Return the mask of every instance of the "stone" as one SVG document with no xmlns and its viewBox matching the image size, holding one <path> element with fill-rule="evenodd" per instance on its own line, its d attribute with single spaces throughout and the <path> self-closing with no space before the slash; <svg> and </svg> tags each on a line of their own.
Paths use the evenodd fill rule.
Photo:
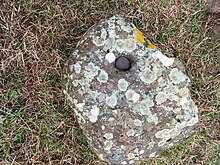
<svg viewBox="0 0 220 165">
<path fill-rule="evenodd" d="M 114 16 L 106 20 L 103 20 L 89 29 L 79 42 L 75 50 L 68 60 L 64 69 L 65 73 L 64 78 L 64 93 L 71 104 L 81 128 L 86 136 L 89 144 L 99 158 L 111 165 L 130 164 L 134 164 L 145 160 L 152 157 L 156 157 L 169 148 L 181 143 L 189 135 L 196 130 L 199 120 L 198 109 L 191 97 L 190 90 L 190 80 L 184 72 L 183 64 L 178 60 L 163 55 L 159 49 L 143 36 L 143 35 L 133 24 L 128 22 L 122 16 Z"/>
</svg>

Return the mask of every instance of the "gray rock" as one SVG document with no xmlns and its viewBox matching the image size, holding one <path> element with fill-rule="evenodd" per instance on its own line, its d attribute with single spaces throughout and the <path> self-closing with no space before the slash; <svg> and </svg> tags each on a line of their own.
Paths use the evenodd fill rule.
<svg viewBox="0 0 220 165">
<path fill-rule="evenodd" d="M 68 61 L 65 68 L 64 85 L 64 92 L 70 102 L 77 117 L 78 121 L 92 148 L 95 151 L 99 158 L 113 165 L 126 164 L 131 164 L 143 161 L 150 157 L 156 157 L 164 151 L 178 144 L 196 129 L 199 120 L 198 115 L 198 110 L 190 95 L 190 80 L 184 73 L 184 68 L 181 62 L 163 55 L 158 48 L 145 39 L 140 31 L 132 24 L 125 21 L 123 17 L 117 16 L 113 16 L 111 19 L 101 21 L 90 29 L 84 36 L 71 56 Z"/>
</svg>

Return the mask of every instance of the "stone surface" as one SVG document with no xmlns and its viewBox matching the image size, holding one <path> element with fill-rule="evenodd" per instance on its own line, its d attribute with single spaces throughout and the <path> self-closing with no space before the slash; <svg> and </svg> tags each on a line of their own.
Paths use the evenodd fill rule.
<svg viewBox="0 0 220 165">
<path fill-rule="evenodd" d="M 144 38 L 141 32 L 132 24 L 126 22 L 122 17 L 114 16 L 111 18 L 100 22 L 96 25 L 90 28 L 78 44 L 76 49 L 70 57 L 65 67 L 64 86 L 64 92 L 70 102 L 77 117 L 78 121 L 92 148 L 97 154 L 99 158 L 113 165 L 126 164 L 134 164 L 150 157 L 156 157 L 165 150 L 178 144 L 197 128 L 198 120 L 198 110 L 190 95 L 190 80 L 184 73 L 184 67 L 180 61 L 163 55 L 157 47 Z M 123 57 L 117 65 L 115 61 Z M 118 65 L 123 68 L 128 69 L 118 69 Z M 130 62 L 128 64 L 127 58 Z"/>
</svg>

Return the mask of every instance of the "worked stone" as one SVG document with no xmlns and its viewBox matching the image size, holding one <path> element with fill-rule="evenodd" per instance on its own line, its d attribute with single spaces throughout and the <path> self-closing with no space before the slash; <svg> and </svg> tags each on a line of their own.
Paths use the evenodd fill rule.
<svg viewBox="0 0 220 165">
<path fill-rule="evenodd" d="M 131 23 L 127 23 L 122 16 L 114 16 L 107 20 L 103 20 L 94 26 L 85 34 L 66 64 L 64 80 L 64 92 L 71 104 L 76 115 L 81 128 L 88 139 L 88 142 L 99 158 L 113 165 L 127 164 L 131 164 L 146 160 L 148 158 L 157 156 L 167 149 L 176 145 L 182 141 L 191 133 L 195 130 L 198 122 L 198 110 L 190 95 L 190 80 L 184 73 L 184 68 L 181 62 L 163 55 L 150 41 L 145 39 L 141 32 Z"/>
</svg>

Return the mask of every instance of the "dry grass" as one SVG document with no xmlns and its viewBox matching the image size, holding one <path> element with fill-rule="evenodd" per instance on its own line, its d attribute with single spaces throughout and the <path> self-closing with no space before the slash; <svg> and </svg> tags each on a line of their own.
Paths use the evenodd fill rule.
<svg viewBox="0 0 220 165">
<path fill-rule="evenodd" d="M 18 0 L 0 0 L 0 108 L 0 164 L 78 164 L 82 165 L 95 164 L 102 164 L 91 151 L 87 144 L 86 140 L 78 126 L 74 115 L 63 96 L 61 87 L 62 67 L 65 61 L 71 53 L 82 35 L 91 26 L 103 18 L 107 18 L 116 13 L 122 14 L 139 27 L 155 43 L 169 56 L 174 56 L 182 60 L 192 81 L 192 94 L 201 112 L 201 124 L 198 132 L 188 138 L 186 142 L 166 152 L 160 158 L 147 160 L 146 164 L 195 164 L 214 165 L 219 163 L 220 151 L 220 117 L 219 113 L 220 105 L 220 42 L 209 37 L 214 26 L 220 22 L 219 15 L 214 15 L 209 12 L 203 0 L 158 0 L 152 1 L 130 0 L 99 0 L 95 1 L 83 0 L 58 0 L 54 1 L 44 0 Z"/>
</svg>

